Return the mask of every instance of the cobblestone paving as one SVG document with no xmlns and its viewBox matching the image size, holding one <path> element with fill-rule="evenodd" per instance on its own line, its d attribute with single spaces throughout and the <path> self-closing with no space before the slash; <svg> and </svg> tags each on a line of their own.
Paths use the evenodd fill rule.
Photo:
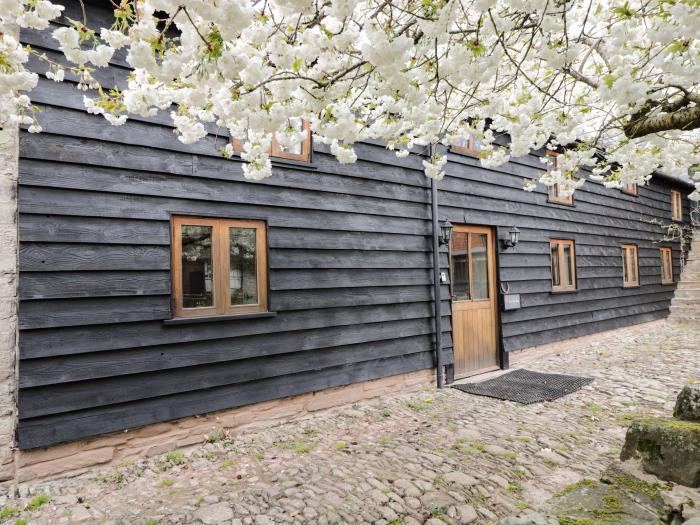
<svg viewBox="0 0 700 525">
<path fill-rule="evenodd" d="M 558 401 L 527 406 L 464 394 L 452 389 L 423 389 L 398 394 L 233 436 L 214 431 L 208 444 L 81 477 L 22 488 L 22 497 L 6 501 L 0 515 L 10 523 L 71 523 L 150 524 L 186 523 L 269 524 L 273 523 L 320 524 L 483 524 L 536 507 L 558 489 L 583 477 L 596 477 L 620 453 L 626 422 L 635 415 L 669 413 L 680 387 L 691 377 L 700 377 L 700 328 L 678 328 L 656 323 L 644 332 L 623 333 L 616 340 L 593 343 L 579 350 L 543 357 L 527 363 L 529 369 L 595 376 L 595 383 Z"/>
</svg>

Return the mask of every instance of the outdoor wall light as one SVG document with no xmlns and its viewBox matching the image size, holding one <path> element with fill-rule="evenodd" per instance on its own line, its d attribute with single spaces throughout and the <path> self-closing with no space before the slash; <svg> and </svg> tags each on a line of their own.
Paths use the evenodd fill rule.
<svg viewBox="0 0 700 525">
<path fill-rule="evenodd" d="M 517 227 L 513 226 L 508 233 L 508 237 L 502 240 L 503 247 L 506 249 L 514 247 L 519 243 L 520 231 Z"/>
<path fill-rule="evenodd" d="M 445 245 L 449 244 L 452 235 L 453 225 L 447 220 L 443 220 L 439 222 L 439 227 L 440 231 L 439 236 L 439 245 Z"/>
</svg>

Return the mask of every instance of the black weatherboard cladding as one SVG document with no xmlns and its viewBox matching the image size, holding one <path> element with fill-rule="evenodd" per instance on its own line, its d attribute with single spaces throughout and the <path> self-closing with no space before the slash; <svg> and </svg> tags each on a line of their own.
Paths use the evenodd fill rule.
<svg viewBox="0 0 700 525">
<path fill-rule="evenodd" d="M 43 75 L 32 98 L 43 109 L 39 117 L 45 131 L 38 135 L 22 134 L 20 170 L 20 340 L 19 447 L 32 448 L 141 425 L 428 368 L 434 366 L 430 191 L 418 154 L 401 160 L 377 144 L 359 144 L 357 164 L 340 165 L 318 144 L 310 167 L 277 162 L 273 177 L 260 182 L 244 180 L 240 162 L 223 160 L 217 150 L 227 139 L 224 131 L 215 129 L 199 143 L 186 147 L 175 138 L 166 113 L 150 119 L 132 118 L 122 127 L 112 127 L 101 117 L 86 114 L 71 74 L 63 84 L 44 79 L 45 65 L 34 61 L 31 66 Z M 523 177 L 534 177 L 543 167 L 536 156 L 518 159 L 496 170 L 482 169 L 474 158 L 451 154 L 446 179 L 440 182 L 441 217 L 454 222 L 497 226 L 502 235 L 514 224 L 523 231 L 520 246 L 500 254 L 500 278 L 522 297 L 523 309 L 502 314 L 504 347 L 511 350 L 666 316 L 673 287 L 661 285 L 657 241 L 661 229 L 644 221 L 654 216 L 670 220 L 670 188 L 659 181 L 633 198 L 592 183 L 576 194 L 574 208 L 546 204 L 544 192 L 525 193 L 521 188 Z M 270 302 L 275 317 L 165 326 L 170 316 L 170 214 L 259 219 L 268 221 Z M 567 295 L 550 295 L 548 240 L 552 235 L 576 240 L 579 292 Z M 622 290 L 619 243 L 639 243 L 641 288 Z M 442 286 L 443 361 L 452 363 L 449 285 Z M 128 72 L 120 54 L 109 69 L 95 72 L 104 86 L 123 85 Z M 56 41 L 46 32 L 27 30 L 22 39 L 56 59 Z M 78 3 L 67 2 L 66 16 L 78 19 Z M 89 9 L 96 25 L 108 12 Z M 678 245 L 674 247 L 674 273 L 678 276 Z M 447 251 L 443 247 L 440 262 L 446 271 Z"/>
</svg>

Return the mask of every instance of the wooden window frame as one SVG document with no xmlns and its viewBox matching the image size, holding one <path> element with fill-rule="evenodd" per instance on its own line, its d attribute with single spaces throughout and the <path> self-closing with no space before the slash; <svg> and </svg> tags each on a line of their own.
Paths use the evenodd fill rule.
<svg viewBox="0 0 700 525">
<path fill-rule="evenodd" d="M 479 150 L 475 147 L 474 143 L 474 139 L 473 135 L 469 134 L 467 141 L 467 145 L 463 146 L 451 145 L 450 149 L 454 152 L 465 154 L 472 156 L 478 156 Z"/>
<path fill-rule="evenodd" d="M 264 312 L 268 311 L 267 230 L 265 221 L 255 220 L 245 220 L 188 216 L 171 216 L 172 299 L 175 318 L 232 315 Z M 182 225 L 212 226 L 212 263 L 214 274 L 212 286 L 213 296 L 213 306 L 198 308 L 183 308 L 182 268 L 182 242 L 181 229 Z M 256 229 L 256 270 L 258 303 L 250 305 L 230 305 L 230 282 L 228 278 L 230 269 L 229 246 L 229 227 Z"/>
<path fill-rule="evenodd" d="M 548 202 L 573 206 L 574 203 L 572 194 L 566 197 L 561 196 L 561 183 L 557 183 L 548 187 Z M 548 149 L 546 154 L 547 158 L 547 172 L 549 173 L 552 169 L 552 165 L 550 157 L 554 160 L 554 167 L 560 168 L 561 160 L 559 157 L 559 153 Z"/>
<path fill-rule="evenodd" d="M 552 292 L 556 293 L 577 291 L 576 262 L 576 258 L 575 241 L 570 239 L 550 239 L 550 265 L 552 288 Z M 570 246 L 571 250 L 571 265 L 569 269 L 572 277 L 572 284 L 561 284 L 561 268 L 560 271 L 560 285 L 554 285 L 554 275 L 553 262 L 551 254 L 553 245 L 556 245 L 560 264 L 564 261 L 564 246 Z"/>
<path fill-rule="evenodd" d="M 634 183 L 626 185 L 620 190 L 624 193 L 633 196 L 638 196 L 638 185 Z"/>
<path fill-rule="evenodd" d="M 672 220 L 675 221 L 682 222 L 683 218 L 683 210 L 682 195 L 681 191 L 674 189 L 671 190 L 672 200 Z"/>
<path fill-rule="evenodd" d="M 620 248 L 624 251 L 623 260 L 623 287 L 627 288 L 640 287 L 640 282 L 638 257 L 638 246 L 635 244 L 622 244 Z M 625 280 L 625 269 L 627 269 L 627 274 L 630 275 L 629 269 L 632 268 L 628 266 L 631 260 L 630 257 L 630 253 L 634 253 L 634 264 L 636 280 L 634 281 L 629 281 Z"/>
<path fill-rule="evenodd" d="M 670 284 L 674 284 L 673 261 L 672 248 L 668 247 L 661 247 L 659 249 L 661 260 L 661 284 L 666 285 Z M 668 266 L 668 272 L 665 271 Z M 664 277 L 667 273 L 668 277 Z"/>
<path fill-rule="evenodd" d="M 271 157 L 307 163 L 311 163 L 312 145 L 312 135 L 308 121 L 304 120 L 303 123 L 303 128 L 306 133 L 306 137 L 302 144 L 302 149 L 300 154 L 284 151 L 279 144 L 274 134 L 271 139 L 271 145 L 269 151 Z M 235 151 L 239 152 L 243 151 L 243 146 L 236 138 L 232 137 L 231 139 L 231 143 Z"/>
</svg>

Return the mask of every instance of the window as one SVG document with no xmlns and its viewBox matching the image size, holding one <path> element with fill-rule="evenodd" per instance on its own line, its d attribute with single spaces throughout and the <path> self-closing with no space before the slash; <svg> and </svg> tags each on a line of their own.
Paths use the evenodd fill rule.
<svg viewBox="0 0 700 525">
<path fill-rule="evenodd" d="M 267 310 L 266 227 L 263 221 L 198 218 L 194 217 L 172 217 L 172 270 L 175 317 L 198 316 L 259 312 Z"/>
<path fill-rule="evenodd" d="M 628 287 L 639 286 L 638 261 L 638 250 L 636 245 L 626 244 L 621 247 L 623 262 L 623 286 Z"/>
<path fill-rule="evenodd" d="M 673 270 L 672 253 L 672 248 L 660 247 L 661 267 L 661 284 L 674 284 Z"/>
<path fill-rule="evenodd" d="M 638 188 L 637 184 L 628 184 L 623 187 L 621 191 L 624 193 L 635 196 L 638 195 Z"/>
<path fill-rule="evenodd" d="M 453 231 L 450 249 L 450 267 L 452 278 L 452 300 L 457 301 L 469 301 L 489 299 L 490 282 L 489 269 L 489 234 L 476 231 Z"/>
<path fill-rule="evenodd" d="M 451 150 L 457 152 L 464 153 L 476 156 L 480 150 L 480 144 L 478 139 L 477 139 L 472 135 L 470 133 L 466 139 L 461 139 L 457 142 L 451 146 Z"/>
<path fill-rule="evenodd" d="M 557 183 L 548 187 L 548 201 L 563 204 L 573 205 L 573 195 L 565 196 L 561 194 L 561 184 Z M 550 150 L 547 150 L 547 169 L 548 173 L 559 170 L 561 165 L 561 160 L 558 153 Z"/>
<path fill-rule="evenodd" d="M 671 190 L 672 198 L 672 220 L 677 221 L 683 221 L 682 199 L 682 195 L 680 191 L 673 189 Z"/>
<path fill-rule="evenodd" d="M 310 127 L 307 121 L 303 121 L 299 119 L 293 119 L 292 125 L 299 131 L 304 131 L 306 135 L 304 141 L 289 149 L 281 146 L 273 135 L 271 143 L 270 156 L 304 162 L 310 162 L 311 158 L 311 147 L 312 143 Z M 235 150 L 241 152 L 243 149 L 241 144 L 236 138 L 231 138 L 232 144 Z"/>
<path fill-rule="evenodd" d="M 569 291 L 576 291 L 576 270 L 574 240 L 550 240 L 551 267 L 552 277 L 552 290 L 556 292 Z"/>
</svg>

